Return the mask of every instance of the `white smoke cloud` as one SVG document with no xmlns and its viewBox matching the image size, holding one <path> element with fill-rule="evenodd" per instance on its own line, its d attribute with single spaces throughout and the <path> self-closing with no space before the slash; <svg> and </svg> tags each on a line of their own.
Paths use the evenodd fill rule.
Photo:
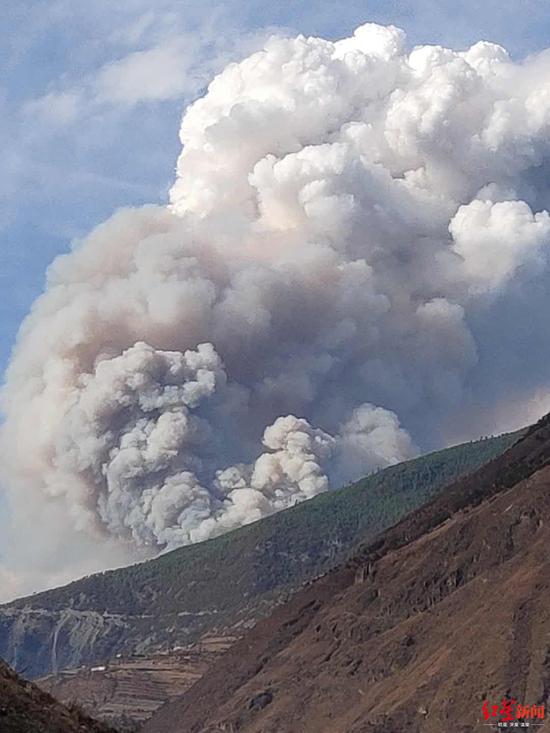
<svg viewBox="0 0 550 733">
<path fill-rule="evenodd" d="M 454 416 L 462 425 L 484 405 L 498 406 L 521 387 L 538 393 L 549 383 L 541 368 L 501 368 L 500 379 L 488 378 L 491 349 L 505 360 L 525 323 L 535 324 L 542 335 L 549 242 L 550 64 L 547 54 L 516 65 L 500 46 L 481 42 L 464 52 L 428 46 L 408 50 L 402 30 L 366 24 L 351 37 L 334 43 L 318 38 L 272 38 L 264 50 L 226 68 L 184 115 L 180 132 L 183 146 L 168 206 L 119 211 L 50 267 L 47 287 L 23 325 L 2 396 L 7 419 L 2 434 L 6 477 L 15 497 L 51 498 L 79 529 L 158 549 L 201 540 L 294 504 L 376 468 L 410 457 L 417 448 L 439 445 L 452 433 Z M 494 325 L 505 308 L 512 310 L 505 334 Z M 541 365 L 550 348 L 539 348 Z"/>
<path fill-rule="evenodd" d="M 350 418 L 341 428 L 338 438 L 338 444 L 341 482 L 350 477 L 355 477 L 367 474 L 374 467 L 388 466 L 399 462 L 415 454 L 416 450 L 407 432 L 401 428 L 397 417 L 393 412 L 365 403 L 354 410 Z"/>
<path fill-rule="evenodd" d="M 450 231 L 454 241 L 454 250 L 462 257 L 465 277 L 471 284 L 474 289 L 489 290 L 498 289 L 514 276 L 519 268 L 532 266 L 537 263 L 542 264 L 546 255 L 545 248 L 550 240 L 550 215 L 545 211 L 534 214 L 524 201 L 504 201 L 495 203 L 489 200 L 474 200 L 469 204 L 460 207 L 450 224 Z"/>
</svg>

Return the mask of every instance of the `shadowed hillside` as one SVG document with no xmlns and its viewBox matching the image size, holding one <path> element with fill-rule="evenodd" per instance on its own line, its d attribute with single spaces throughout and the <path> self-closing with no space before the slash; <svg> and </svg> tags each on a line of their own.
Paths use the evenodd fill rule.
<svg viewBox="0 0 550 733">
<path fill-rule="evenodd" d="M 33 684 L 25 681 L 18 677 L 5 663 L 0 660 L 0 733 L 115 733 L 114 729 L 92 720 L 75 708 L 70 709 L 60 704 L 56 700 Z"/>
</svg>

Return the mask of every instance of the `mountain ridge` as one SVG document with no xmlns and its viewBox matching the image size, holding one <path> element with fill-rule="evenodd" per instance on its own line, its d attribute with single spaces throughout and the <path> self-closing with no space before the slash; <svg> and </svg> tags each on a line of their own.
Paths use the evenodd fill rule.
<svg viewBox="0 0 550 733">
<path fill-rule="evenodd" d="M 336 730 L 348 733 L 435 733 L 444 730 L 473 733 L 481 716 L 481 701 L 488 697 L 498 702 L 508 693 L 522 703 L 547 703 L 550 693 L 550 615 L 546 601 L 550 587 L 550 569 L 546 551 L 550 530 L 550 417 L 545 417 L 502 455 L 463 479 L 371 542 L 351 560 L 299 591 L 289 602 L 261 621 L 181 698 L 162 707 L 144 727 L 144 733 L 211 733 L 220 730 L 248 733 L 332 733 Z"/>
<path fill-rule="evenodd" d="M 16 667 L 25 667 L 33 678 L 60 669 L 100 663 L 119 654 L 127 655 L 162 650 L 192 642 L 204 633 L 231 626 L 234 633 L 257 618 L 265 615 L 293 590 L 346 557 L 359 542 L 368 539 L 441 490 L 449 480 L 499 453 L 516 440 L 518 434 L 510 434 L 440 451 L 381 471 L 355 484 L 317 497 L 313 500 L 213 540 L 177 550 L 145 563 L 85 578 L 58 589 L 47 591 L 0 607 L 0 654 Z"/>
</svg>

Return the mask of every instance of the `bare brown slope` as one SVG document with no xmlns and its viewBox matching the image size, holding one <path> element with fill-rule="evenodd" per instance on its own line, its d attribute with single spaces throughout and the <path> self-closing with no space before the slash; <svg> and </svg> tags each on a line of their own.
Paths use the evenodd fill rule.
<svg viewBox="0 0 550 733">
<path fill-rule="evenodd" d="M 547 551 L 550 544 L 550 468 L 550 431 L 547 417 L 505 454 L 384 534 L 379 541 L 364 550 L 354 561 L 307 588 L 251 632 L 179 701 L 164 706 L 145 727 L 145 733 L 213 733 L 217 731 L 248 733 L 433 733 L 478 730 L 482 699 L 499 700 L 506 692 L 529 704 L 548 700 L 550 689 L 550 568 Z"/>
<path fill-rule="evenodd" d="M 48 694 L 39 689 L 35 684 L 23 680 L 0 659 L 0 733 L 114 733 L 113 729 L 92 720 L 75 708 L 71 710 L 59 703 Z"/>
</svg>

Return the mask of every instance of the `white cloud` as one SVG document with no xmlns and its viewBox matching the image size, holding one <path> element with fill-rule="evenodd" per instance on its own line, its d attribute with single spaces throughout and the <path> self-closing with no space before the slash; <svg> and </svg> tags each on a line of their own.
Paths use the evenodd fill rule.
<svg viewBox="0 0 550 733">
<path fill-rule="evenodd" d="M 547 210 L 534 214 L 529 206 L 523 201 L 507 201 L 495 202 L 476 199 L 467 205 L 461 206 L 450 223 L 450 231 L 453 237 L 453 250 L 462 257 L 465 277 L 471 284 L 472 291 L 481 291 L 497 290 L 513 277 L 519 268 L 527 269 L 538 266 L 542 267 L 550 241 L 550 217 Z"/>
<path fill-rule="evenodd" d="M 39 124 L 45 123 L 54 127 L 62 127 L 76 121 L 82 109 L 83 99 L 82 95 L 75 91 L 69 91 L 53 92 L 53 91 L 43 96 L 28 102 L 24 105 L 22 112 L 27 119 L 37 118 Z"/>
<path fill-rule="evenodd" d="M 164 44 L 146 50 L 130 53 L 121 59 L 105 64 L 98 73 L 94 83 L 97 102 L 103 103 L 133 105 L 140 102 L 163 101 L 195 93 L 200 82 L 196 65 L 196 59 L 200 51 L 189 38 L 168 39 Z"/>
<path fill-rule="evenodd" d="M 77 79 L 63 78 L 53 83 L 45 94 L 24 103 L 20 112 L 27 123 L 32 123 L 34 117 L 54 130 L 86 118 L 100 117 L 105 108 L 118 109 L 123 113 L 140 104 L 192 100 L 227 63 L 240 58 L 262 46 L 269 31 L 242 33 L 238 36 L 220 34 L 217 28 L 206 26 L 195 34 L 170 32 L 154 34 L 155 44 L 129 52 L 123 43 L 123 54 L 102 64 L 99 68 Z M 141 32 L 134 35 L 136 43 L 152 21 L 147 16 L 140 25 Z"/>
</svg>

